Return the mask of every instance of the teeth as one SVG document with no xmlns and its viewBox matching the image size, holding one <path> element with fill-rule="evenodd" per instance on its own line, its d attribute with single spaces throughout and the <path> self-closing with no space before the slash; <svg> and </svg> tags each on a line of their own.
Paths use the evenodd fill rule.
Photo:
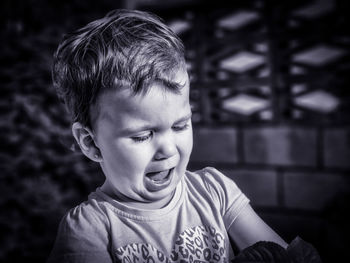
<svg viewBox="0 0 350 263">
<path fill-rule="evenodd" d="M 164 170 L 166 171 L 155 172 L 147 173 L 147 176 L 152 180 L 158 182 L 156 181 L 161 181 L 165 179 L 168 175 L 170 171 L 171 170 Z"/>
</svg>

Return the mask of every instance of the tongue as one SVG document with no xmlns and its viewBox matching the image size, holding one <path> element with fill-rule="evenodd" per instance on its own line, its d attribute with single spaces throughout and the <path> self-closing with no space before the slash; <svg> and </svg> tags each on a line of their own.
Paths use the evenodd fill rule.
<svg viewBox="0 0 350 263">
<path fill-rule="evenodd" d="M 147 173 L 147 175 L 151 180 L 158 181 L 162 180 L 166 178 L 169 172 L 169 170 L 164 170 L 166 171 L 157 172 Z"/>
</svg>

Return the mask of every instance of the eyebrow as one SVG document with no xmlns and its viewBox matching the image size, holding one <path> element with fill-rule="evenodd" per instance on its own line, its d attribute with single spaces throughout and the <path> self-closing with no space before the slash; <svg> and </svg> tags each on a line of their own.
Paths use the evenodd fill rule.
<svg viewBox="0 0 350 263">
<path fill-rule="evenodd" d="M 140 131 L 144 131 L 154 129 L 154 126 L 147 124 L 132 128 L 127 128 L 123 129 L 120 133 L 122 134 L 126 134 L 135 133 Z M 185 116 L 180 118 L 174 122 L 174 125 L 187 121 L 192 118 L 192 112 L 188 113 L 190 114 L 185 115 Z"/>
<path fill-rule="evenodd" d="M 191 119 L 192 115 L 192 112 L 190 112 L 190 113 L 186 115 L 183 117 L 182 117 L 173 123 L 175 124 L 182 123 L 180 122 L 189 121 L 187 120 Z"/>
<path fill-rule="evenodd" d="M 170 81 L 168 80 L 160 79 L 161 82 L 167 87 L 171 89 L 171 91 L 175 92 L 176 93 L 180 93 L 182 88 L 184 88 L 186 86 L 187 82 L 186 79 L 184 83 Z"/>
</svg>

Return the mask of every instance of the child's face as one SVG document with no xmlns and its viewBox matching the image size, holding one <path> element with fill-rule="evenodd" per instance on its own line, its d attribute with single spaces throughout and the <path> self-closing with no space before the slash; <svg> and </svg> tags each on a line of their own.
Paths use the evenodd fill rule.
<svg viewBox="0 0 350 263">
<path fill-rule="evenodd" d="M 103 159 L 101 166 L 107 179 L 101 189 L 120 201 L 125 201 L 136 207 L 151 208 L 160 208 L 169 202 L 177 185 L 185 172 L 192 149 L 192 139 L 191 110 L 189 100 L 189 79 L 186 71 L 180 69 L 171 80 L 184 86 L 179 93 L 172 92 L 163 87 L 161 83 L 156 82 L 152 84 L 148 93 L 135 96 L 127 89 L 116 92 L 110 91 L 102 94 L 98 100 L 100 112 L 96 122 L 96 143 Z"/>
</svg>

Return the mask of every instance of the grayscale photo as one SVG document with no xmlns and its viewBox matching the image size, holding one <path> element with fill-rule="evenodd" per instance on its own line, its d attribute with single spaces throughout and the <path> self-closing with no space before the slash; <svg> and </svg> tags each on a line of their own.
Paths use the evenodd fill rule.
<svg viewBox="0 0 350 263">
<path fill-rule="evenodd" d="M 137 262 L 198 263 L 330 263 L 347 261 L 347 250 L 350 246 L 350 68 L 350 2 L 345 0 L 250 0 L 246 1 L 172 0 L 118 0 L 82 1 L 6 0 L 1 2 L 1 93 L 0 212 L 1 235 L 0 262 L 91 263 Z"/>
</svg>

